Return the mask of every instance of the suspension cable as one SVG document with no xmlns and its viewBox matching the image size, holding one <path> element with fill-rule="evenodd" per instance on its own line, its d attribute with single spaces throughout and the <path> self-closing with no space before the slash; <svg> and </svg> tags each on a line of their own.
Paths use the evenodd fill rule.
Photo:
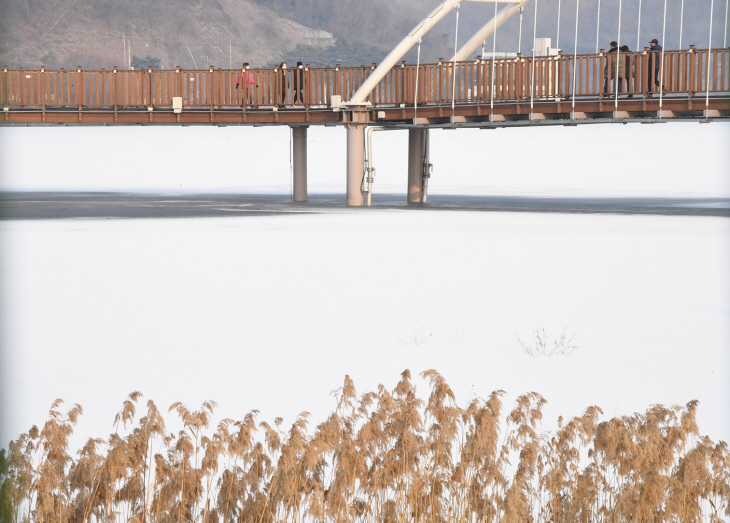
<svg viewBox="0 0 730 523">
<path fill-rule="evenodd" d="M 523 17 L 523 13 L 524 7 L 520 7 L 520 17 L 519 26 L 518 47 L 518 54 L 521 54 L 521 45 L 522 33 Z"/>
<path fill-rule="evenodd" d="M 556 49 L 560 49 L 559 41 L 560 33 L 560 27 L 561 5 L 561 0 L 558 0 L 558 4 L 557 23 L 557 31 L 556 42 L 554 48 Z"/>
<path fill-rule="evenodd" d="M 456 5 L 456 15 L 455 36 L 455 48 L 454 55 L 456 55 L 458 51 L 458 39 L 459 21 L 460 7 L 460 3 Z"/>
<path fill-rule="evenodd" d="M 421 41 L 421 37 L 418 41 L 417 58 L 417 63 L 415 83 L 414 94 L 414 121 L 417 117 L 418 96 L 419 80 L 420 63 Z"/>
<path fill-rule="evenodd" d="M 532 57 L 531 89 L 530 114 L 530 121 L 533 117 L 534 102 L 535 80 L 535 62 L 536 40 L 537 16 L 538 0 L 535 0 L 534 19 L 534 32 L 533 36 Z"/>
<path fill-rule="evenodd" d="M 490 102 L 490 121 L 495 121 L 493 120 L 494 98 L 495 81 L 496 59 L 496 46 L 497 26 L 496 22 L 497 12 L 497 3 L 495 0 L 495 16 L 494 14 L 495 22 L 495 26 L 493 36 L 492 66 L 491 77 Z"/>
<path fill-rule="evenodd" d="M 574 52 L 573 64 L 572 95 L 572 104 L 571 119 L 575 118 L 576 89 L 577 57 L 578 26 L 579 14 L 579 6 L 580 0 L 577 0 L 576 5 L 576 20 L 575 29 Z"/>
<path fill-rule="evenodd" d="M 642 0 L 639 0 L 638 15 L 638 23 L 637 36 L 637 40 L 636 51 L 638 52 L 641 48 L 640 32 L 641 30 L 641 10 Z"/>
<path fill-rule="evenodd" d="M 597 20 L 596 41 L 596 48 L 595 53 L 597 54 L 599 50 L 599 38 L 600 18 L 601 4 L 601 0 L 598 0 L 598 7 Z"/>
<path fill-rule="evenodd" d="M 455 106 L 455 96 L 456 74 L 456 62 L 455 59 L 452 63 L 452 124 L 454 120 Z M 456 18 L 455 41 L 455 46 L 454 55 L 456 55 L 458 51 L 458 38 L 459 20 L 460 4 L 456 4 Z"/>
<path fill-rule="evenodd" d="M 616 64 L 614 74 L 615 103 L 615 110 L 614 118 L 617 118 L 618 106 L 618 97 L 623 79 L 618 76 L 620 61 L 622 59 L 620 50 L 621 44 L 621 29 L 622 7 L 622 0 L 619 0 L 618 30 L 616 57 Z"/>
<path fill-rule="evenodd" d="M 663 118 L 662 117 L 663 96 L 664 86 L 664 79 L 663 75 L 664 69 L 664 55 L 665 51 L 664 48 L 666 45 L 666 26 L 667 4 L 667 0 L 665 0 L 664 5 L 664 15 L 663 26 L 662 41 L 664 44 L 661 51 L 660 63 L 659 82 L 659 91 L 660 95 L 659 102 L 659 119 Z"/>
<path fill-rule="evenodd" d="M 710 71 L 712 63 L 712 24 L 713 20 L 714 0 L 711 0 L 710 24 L 709 35 L 708 52 L 708 56 L 706 62 L 707 66 L 706 83 L 706 104 L 705 115 L 706 119 L 709 119 L 709 102 L 710 80 Z"/>
<path fill-rule="evenodd" d="M 684 4 L 684 0 L 682 0 L 681 4 L 680 19 L 680 28 L 679 41 L 679 45 L 678 49 L 682 51 L 682 46 L 683 26 L 683 22 Z"/>
</svg>

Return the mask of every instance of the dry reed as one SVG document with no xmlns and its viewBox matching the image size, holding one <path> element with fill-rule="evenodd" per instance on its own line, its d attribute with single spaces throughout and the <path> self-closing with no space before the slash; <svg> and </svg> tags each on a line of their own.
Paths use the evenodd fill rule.
<svg viewBox="0 0 730 523">
<path fill-rule="evenodd" d="M 723 521 L 730 517 L 730 452 L 725 442 L 715 443 L 700 434 L 696 421 L 697 401 L 682 407 L 651 406 L 645 413 L 600 421 L 602 411 L 595 406 L 567 422 L 560 417 L 555 432 L 541 427 L 544 399 L 534 392 L 520 396 L 511 412 L 503 413 L 502 390 L 460 408 L 449 385 L 435 370 L 421 373 L 430 386 L 428 398 L 420 398 L 407 370 L 392 391 L 382 386 L 359 397 L 349 376 L 335 393 L 336 409 L 327 419 L 308 432 L 308 413 L 302 413 L 286 431 L 279 417 L 271 424 L 257 421 L 258 412 L 252 411 L 239 421 L 225 419 L 211 425 L 216 404 L 210 400 L 194 411 L 177 402 L 170 407 L 183 427 L 177 434 L 168 434 L 162 413 L 148 400 L 145 413 L 136 414 L 141 393 L 131 393 L 114 419 L 114 431 L 107 439 L 91 438 L 72 458 L 68 442 L 82 409 L 77 404 L 63 414 L 60 399 L 53 403 L 43 428 L 34 427 L 0 452 L 0 523 L 162 523 L 381 522 L 385 523 L 494 522 L 675 522 Z"/>
</svg>

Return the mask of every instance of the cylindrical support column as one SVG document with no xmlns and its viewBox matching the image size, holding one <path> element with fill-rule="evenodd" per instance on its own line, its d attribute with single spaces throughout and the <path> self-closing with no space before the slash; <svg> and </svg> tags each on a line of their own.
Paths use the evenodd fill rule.
<svg viewBox="0 0 730 523">
<path fill-rule="evenodd" d="M 348 206 L 362 206 L 364 201 L 363 189 L 364 169 L 365 123 L 347 123 L 347 172 L 346 201 Z"/>
<path fill-rule="evenodd" d="M 308 198 L 307 191 L 307 126 L 293 126 L 292 129 L 293 154 L 292 152 L 293 166 L 293 201 L 298 202 L 306 202 Z"/>
<path fill-rule="evenodd" d="M 408 155 L 408 184 L 407 199 L 408 203 L 421 203 L 423 194 L 423 176 L 424 152 L 424 138 L 426 130 L 422 128 L 409 128 Z"/>
</svg>

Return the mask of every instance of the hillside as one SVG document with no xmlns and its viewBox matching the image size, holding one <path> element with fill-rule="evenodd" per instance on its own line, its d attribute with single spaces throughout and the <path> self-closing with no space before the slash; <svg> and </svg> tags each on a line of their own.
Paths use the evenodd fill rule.
<svg viewBox="0 0 730 523">
<path fill-rule="evenodd" d="M 62 67 L 107 68 L 129 64 L 192 68 L 236 66 L 246 60 L 256 67 L 270 66 L 282 60 L 293 62 L 300 59 L 313 65 L 362 65 L 380 61 L 439 1 L 433 0 L 193 0 L 0 0 L 0 64 L 15 67 Z M 535 4 L 525 6 L 522 30 L 522 43 L 518 42 L 520 16 L 515 16 L 499 29 L 496 47 L 498 51 L 531 53 Z M 452 12 L 422 40 L 421 57 L 422 62 L 436 61 L 440 57 L 447 59 L 453 54 L 456 31 L 456 14 Z M 707 47 L 709 24 L 709 6 L 704 4 L 685 8 L 682 48 L 694 43 L 701 48 Z M 493 15 L 493 3 L 463 2 L 460 13 L 458 41 L 462 44 Z M 654 36 L 662 40 L 664 2 L 660 0 L 643 0 L 640 49 Z M 595 51 L 598 0 L 584 0 L 580 5 L 579 52 Z M 618 38 L 619 0 L 602 2 L 599 47 L 607 48 L 610 41 Z M 537 37 L 551 37 L 556 46 L 558 0 L 539 0 Z M 575 0 L 561 0 L 561 30 L 559 46 L 566 52 L 574 52 Z M 623 2 L 621 41 L 637 49 L 638 10 L 636 2 Z M 679 43 L 680 2 L 672 1 L 668 5 L 665 49 L 677 48 Z M 714 48 L 723 45 L 724 14 L 720 8 L 714 12 Z M 414 63 L 417 56 L 415 47 L 404 57 Z M 492 48 L 491 40 L 486 43 L 486 51 Z"/>
<path fill-rule="evenodd" d="M 226 67 L 248 61 L 255 66 L 263 66 L 278 59 L 288 50 L 308 41 L 309 32 L 304 26 L 278 16 L 265 7 L 240 0 L 0 0 L 0 62 L 11 67 L 73 67 L 81 65 L 85 68 L 124 66 L 130 51 L 133 58 L 149 57 L 159 60 L 159 66 L 171 69 L 177 65 L 187 68 L 214 66 Z"/>
</svg>

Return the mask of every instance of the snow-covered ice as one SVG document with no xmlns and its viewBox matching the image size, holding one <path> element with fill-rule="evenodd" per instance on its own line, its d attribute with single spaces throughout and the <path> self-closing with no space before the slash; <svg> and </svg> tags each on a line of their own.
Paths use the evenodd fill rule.
<svg viewBox="0 0 730 523">
<path fill-rule="evenodd" d="M 534 390 L 549 400 L 544 426 L 553 426 L 558 415 L 571 416 L 596 403 L 610 416 L 644 411 L 651 403 L 682 404 L 698 398 L 700 430 L 715 439 L 730 440 L 730 221 L 725 218 L 421 211 L 375 209 L 314 215 L 158 220 L 0 221 L 0 383 L 3 406 L 0 446 L 42 421 L 57 396 L 85 407 L 77 435 L 105 437 L 126 394 L 138 389 L 164 409 L 176 400 L 195 408 L 205 399 L 216 399 L 220 417 L 240 418 L 254 407 L 269 421 L 280 414 L 288 422 L 305 409 L 317 423 L 334 408 L 330 394 L 349 373 L 362 393 L 381 383 L 392 389 L 403 370 L 438 369 L 456 391 L 459 404 L 497 389 L 508 390 L 507 407 L 518 394 Z M 671 124 L 479 131 L 432 132 L 433 193 L 456 193 L 605 196 L 662 195 L 729 197 L 730 124 Z M 179 193 L 202 191 L 288 191 L 290 176 L 287 128 L 0 128 L 0 190 L 128 190 Z M 309 189 L 344 192 L 345 139 L 341 129 L 309 129 Z M 405 194 L 406 132 L 376 134 L 374 164 L 378 170 L 374 195 L 389 190 Z M 529 357 L 519 345 L 543 327 L 553 339 L 565 332 L 579 348 L 567 356 Z"/>
<path fill-rule="evenodd" d="M 700 430 L 716 439 L 730 439 L 730 277 L 730 222 L 722 218 L 384 211 L 320 215 L 176 220 L 91 220 L 2 223 L 3 395 L 10 401 L 4 440 L 44 420 L 49 406 L 56 397 L 85 406 L 77 434 L 105 436 L 124 397 L 138 389 L 164 409 L 176 400 L 195 407 L 208 398 L 219 402 L 218 414 L 239 419 L 250 409 L 259 409 L 266 420 L 282 415 L 287 422 L 306 409 L 317 423 L 332 410 L 330 394 L 349 373 L 361 393 L 383 384 L 392 389 L 404 368 L 416 373 L 434 367 L 448 379 L 460 404 L 500 388 L 508 391 L 507 406 L 518 394 L 536 390 L 549 401 L 544 424 L 552 428 L 558 415 L 571 416 L 596 403 L 610 416 L 643 411 L 652 403 L 681 404 L 698 398 Z M 579 348 L 566 356 L 529 357 L 519 345 L 542 327 L 554 338 L 565 331 Z"/>
</svg>

